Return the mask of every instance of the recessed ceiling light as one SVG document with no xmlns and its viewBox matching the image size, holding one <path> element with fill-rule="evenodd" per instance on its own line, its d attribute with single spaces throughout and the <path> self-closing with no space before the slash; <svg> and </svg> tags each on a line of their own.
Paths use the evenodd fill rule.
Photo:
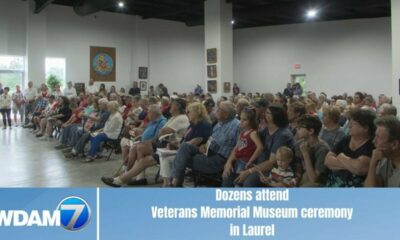
<svg viewBox="0 0 400 240">
<path fill-rule="evenodd" d="M 231 23 L 232 25 L 236 23 L 235 22 L 234 20 L 231 20 Z"/>
<path fill-rule="evenodd" d="M 124 6 L 124 2 L 120 1 L 119 3 L 118 1 L 118 6 L 121 8 L 125 7 Z"/>
<path fill-rule="evenodd" d="M 316 17 L 318 13 L 319 12 L 315 9 L 311 9 L 309 10 L 308 10 L 306 14 L 307 18 L 311 19 Z"/>
</svg>

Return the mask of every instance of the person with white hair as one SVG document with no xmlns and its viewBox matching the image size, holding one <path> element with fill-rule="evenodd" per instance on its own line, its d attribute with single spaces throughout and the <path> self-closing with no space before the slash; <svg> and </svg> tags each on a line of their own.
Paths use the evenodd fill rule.
<svg viewBox="0 0 400 240">
<path fill-rule="evenodd" d="M 389 103 L 383 103 L 379 108 L 377 112 L 377 115 L 381 117 L 382 116 L 397 116 L 397 108 L 393 105 Z"/>
<path fill-rule="evenodd" d="M 77 97 L 77 93 L 75 87 L 73 87 L 73 85 L 71 81 L 70 80 L 67 84 L 67 87 L 65 88 L 63 93 L 64 95 L 65 96 L 70 99 L 74 97 Z"/>
<path fill-rule="evenodd" d="M 102 130 L 91 134 L 90 140 L 91 144 L 88 155 L 87 159 L 84 160 L 85 163 L 93 162 L 100 148 L 101 143 L 107 140 L 113 140 L 117 139 L 121 131 L 123 123 L 122 117 L 118 110 L 119 109 L 119 105 L 117 101 L 110 101 L 108 104 L 108 110 L 110 115 Z"/>
<path fill-rule="evenodd" d="M 132 144 L 129 150 L 129 156 L 127 160 L 123 159 L 126 172 L 122 173 L 118 176 L 114 178 L 108 177 L 102 177 L 101 180 L 107 185 L 115 187 L 119 187 L 128 183 L 133 177 L 137 177 L 145 168 L 156 163 L 151 160 L 146 161 L 145 157 L 152 157 L 153 145 L 163 131 L 168 132 L 168 130 L 161 131 L 167 121 L 165 117 L 163 117 L 160 109 L 158 105 L 154 104 L 149 106 L 149 110 L 148 115 L 150 121 L 147 125 L 141 136 L 141 142 L 137 144 Z M 135 179 L 143 183 L 148 182 L 141 179 Z"/>
<path fill-rule="evenodd" d="M 68 145 L 72 147 L 71 152 L 64 152 L 64 156 L 67 158 L 72 158 L 78 156 L 83 156 L 84 152 L 85 145 L 90 141 L 91 136 L 91 132 L 96 132 L 104 128 L 105 124 L 108 119 L 110 114 L 108 111 L 108 102 L 107 98 L 98 99 L 99 111 L 97 114 L 90 114 L 84 125 L 84 128 L 71 139 L 70 140 Z"/>
</svg>

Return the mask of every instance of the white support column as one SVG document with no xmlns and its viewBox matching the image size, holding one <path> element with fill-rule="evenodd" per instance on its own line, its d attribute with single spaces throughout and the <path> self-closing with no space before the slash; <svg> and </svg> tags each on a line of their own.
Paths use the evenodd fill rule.
<svg viewBox="0 0 400 240">
<path fill-rule="evenodd" d="M 204 88 L 207 92 L 207 82 L 210 80 L 216 80 L 217 84 L 217 92 L 213 94 L 214 98 L 224 95 L 228 96 L 232 95 L 233 65 L 233 36 L 231 20 L 232 22 L 232 4 L 228 4 L 225 0 L 207 0 L 205 3 L 205 71 L 205 81 Z M 216 47 L 217 51 L 217 59 L 216 63 L 207 63 L 207 49 L 211 49 Z M 210 66 L 215 64 L 217 72 L 217 76 L 213 78 L 208 77 L 207 66 Z M 230 93 L 224 93 L 224 83 L 230 83 Z"/>
<path fill-rule="evenodd" d="M 400 91 L 399 87 L 400 77 L 400 0 L 391 0 L 391 11 L 392 11 L 391 15 L 392 37 L 392 91 L 393 103 L 399 110 L 400 106 Z"/>
<path fill-rule="evenodd" d="M 27 5 L 27 19 L 26 50 L 26 59 L 27 81 L 33 81 L 36 88 L 40 87 L 40 84 L 45 82 L 45 69 L 46 47 L 46 40 L 47 36 L 46 25 L 46 14 L 44 10 L 39 14 L 34 14 L 34 10 L 35 4 L 33 0 L 29 0 L 29 2 Z"/>
</svg>

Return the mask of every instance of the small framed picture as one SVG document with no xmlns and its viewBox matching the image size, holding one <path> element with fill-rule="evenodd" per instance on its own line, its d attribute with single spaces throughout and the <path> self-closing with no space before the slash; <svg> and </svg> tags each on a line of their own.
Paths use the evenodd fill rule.
<svg viewBox="0 0 400 240">
<path fill-rule="evenodd" d="M 139 79 L 147 79 L 148 77 L 148 67 L 139 67 L 139 72 L 138 70 L 139 75 Z"/>
<path fill-rule="evenodd" d="M 147 81 L 140 81 L 139 84 L 141 92 L 142 91 L 147 91 Z"/>
<path fill-rule="evenodd" d="M 217 81 L 215 80 L 208 80 L 207 85 L 207 89 L 209 93 L 217 93 Z"/>
<path fill-rule="evenodd" d="M 230 93 L 231 91 L 231 83 L 229 82 L 224 82 L 224 93 Z"/>
<path fill-rule="evenodd" d="M 217 48 L 209 48 L 211 49 L 207 49 L 207 63 L 212 64 L 217 62 Z"/>
<path fill-rule="evenodd" d="M 215 65 L 208 65 L 207 68 L 207 74 L 208 78 L 216 78 L 217 76 L 217 66 Z"/>
</svg>

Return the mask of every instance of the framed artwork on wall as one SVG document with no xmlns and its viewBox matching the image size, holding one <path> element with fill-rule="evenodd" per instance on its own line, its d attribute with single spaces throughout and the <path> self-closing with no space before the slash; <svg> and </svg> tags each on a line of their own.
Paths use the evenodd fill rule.
<svg viewBox="0 0 400 240">
<path fill-rule="evenodd" d="M 208 80 L 207 85 L 207 89 L 209 93 L 217 93 L 217 81 L 215 80 Z"/>
<path fill-rule="evenodd" d="M 139 84 L 140 90 L 143 91 L 147 91 L 147 81 L 140 81 Z"/>
<path fill-rule="evenodd" d="M 208 64 L 212 64 L 217 62 L 217 48 L 209 48 L 211 49 L 207 49 L 207 62 Z"/>
<path fill-rule="evenodd" d="M 90 76 L 94 81 L 101 82 L 116 82 L 116 49 L 109 47 L 102 47 L 90 46 Z"/>
<path fill-rule="evenodd" d="M 216 78 L 217 76 L 217 66 L 215 65 L 208 65 L 207 68 L 207 74 L 208 78 Z"/>
<path fill-rule="evenodd" d="M 224 82 L 224 93 L 230 93 L 231 91 L 231 83 L 229 82 Z"/>
<path fill-rule="evenodd" d="M 147 79 L 148 77 L 148 67 L 139 67 L 139 72 L 138 70 L 139 75 L 139 79 Z"/>
</svg>

